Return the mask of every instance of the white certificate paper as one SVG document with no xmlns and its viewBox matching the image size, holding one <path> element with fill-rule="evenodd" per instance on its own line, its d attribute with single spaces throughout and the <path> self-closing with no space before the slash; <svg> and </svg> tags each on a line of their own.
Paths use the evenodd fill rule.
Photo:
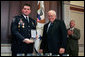
<svg viewBox="0 0 85 57">
<path fill-rule="evenodd" d="M 31 36 L 32 38 L 36 38 L 36 30 L 31 30 Z"/>
</svg>

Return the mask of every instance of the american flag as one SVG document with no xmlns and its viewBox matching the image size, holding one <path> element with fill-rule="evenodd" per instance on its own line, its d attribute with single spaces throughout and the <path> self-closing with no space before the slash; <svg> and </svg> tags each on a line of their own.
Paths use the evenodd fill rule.
<svg viewBox="0 0 85 57">
<path fill-rule="evenodd" d="M 37 17 L 37 24 L 36 28 L 37 26 L 37 31 L 38 39 L 36 39 L 34 46 L 36 52 L 38 52 L 40 47 L 41 39 L 42 34 L 43 30 L 42 28 L 43 28 L 45 22 L 44 11 L 44 1 L 38 1 L 37 6 L 38 4 Z"/>
<path fill-rule="evenodd" d="M 38 5 L 37 3 L 38 7 L 37 14 L 37 22 L 41 21 L 42 20 L 44 20 L 44 1 L 38 1 Z M 39 22 L 41 23 L 43 22 Z"/>
</svg>

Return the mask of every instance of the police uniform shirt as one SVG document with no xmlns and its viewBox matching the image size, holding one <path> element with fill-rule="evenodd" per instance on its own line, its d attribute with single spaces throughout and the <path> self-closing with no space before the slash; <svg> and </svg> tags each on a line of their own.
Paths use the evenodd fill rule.
<svg viewBox="0 0 85 57">
<path fill-rule="evenodd" d="M 24 40 L 25 38 L 29 38 L 29 39 L 31 38 L 31 29 L 36 29 L 36 21 L 29 17 L 28 15 L 27 18 L 28 18 L 28 20 L 26 20 L 26 16 L 25 15 L 19 15 L 19 16 L 16 16 L 14 17 L 15 20 L 13 20 L 13 24 L 12 24 L 12 32 L 13 34 L 16 34 L 15 36 L 16 36 L 21 39 Z M 16 32 L 16 31 L 18 31 Z M 28 21 L 29 20 L 29 21 Z M 17 33 L 18 32 L 18 33 Z"/>
<path fill-rule="evenodd" d="M 35 43 L 30 43 L 29 45 L 23 42 L 23 40 L 27 38 L 30 39 L 31 37 L 31 31 L 32 29 L 36 29 L 36 21 L 31 18 L 28 16 L 29 22 L 26 20 L 26 16 L 22 15 L 17 15 L 19 16 L 15 16 L 12 22 L 11 26 L 12 40 L 12 45 L 11 49 L 13 53 L 32 53 L 33 51 L 33 44 Z"/>
</svg>

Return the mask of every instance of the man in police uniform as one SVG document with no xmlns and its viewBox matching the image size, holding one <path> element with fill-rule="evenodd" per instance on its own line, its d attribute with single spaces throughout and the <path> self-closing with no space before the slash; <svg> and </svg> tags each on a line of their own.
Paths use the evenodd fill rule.
<svg viewBox="0 0 85 57">
<path fill-rule="evenodd" d="M 29 15 L 31 12 L 30 5 L 29 4 L 25 4 L 22 9 L 22 15 L 16 16 L 14 18 L 11 25 L 11 32 L 13 37 L 12 38 L 12 48 L 11 46 L 12 50 L 12 56 L 17 56 L 17 54 L 22 54 L 33 53 L 33 46 L 34 42 L 30 40 L 31 36 L 31 30 L 34 29 L 35 31 L 36 27 L 36 21 L 29 17 Z"/>
<path fill-rule="evenodd" d="M 68 35 L 67 48 L 67 53 L 71 56 L 78 56 L 79 49 L 78 42 L 79 38 L 80 40 L 80 30 L 77 28 L 75 28 L 75 22 L 76 21 L 72 20 L 70 22 L 70 28 L 68 30 Z"/>
</svg>

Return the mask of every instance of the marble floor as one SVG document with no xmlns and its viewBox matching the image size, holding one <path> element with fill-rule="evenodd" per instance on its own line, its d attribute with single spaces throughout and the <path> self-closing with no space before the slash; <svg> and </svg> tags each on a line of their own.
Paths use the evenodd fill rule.
<svg viewBox="0 0 85 57">
<path fill-rule="evenodd" d="M 1 56 L 11 56 L 11 54 L 1 54 Z M 84 56 L 84 53 L 83 52 L 79 52 L 79 56 Z"/>
</svg>

